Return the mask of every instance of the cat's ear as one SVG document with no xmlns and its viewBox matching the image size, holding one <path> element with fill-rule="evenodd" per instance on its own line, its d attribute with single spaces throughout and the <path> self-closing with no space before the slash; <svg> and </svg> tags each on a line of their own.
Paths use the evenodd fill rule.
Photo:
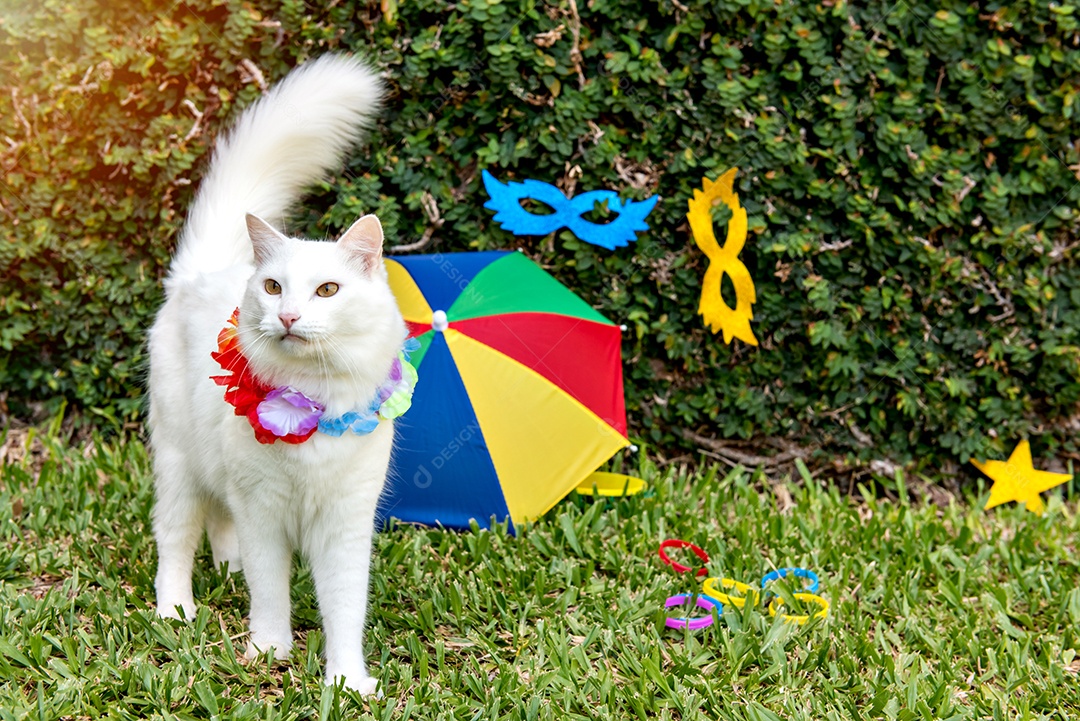
<svg viewBox="0 0 1080 721">
<path fill-rule="evenodd" d="M 247 230 L 253 247 L 256 263 L 262 264 L 288 239 L 265 221 L 249 212 L 246 216 Z"/>
<path fill-rule="evenodd" d="M 365 215 L 359 219 L 339 238 L 338 243 L 350 257 L 357 261 L 363 268 L 365 272 L 369 272 L 378 267 L 382 257 L 382 249 L 384 237 L 380 221 L 373 215 Z"/>
</svg>

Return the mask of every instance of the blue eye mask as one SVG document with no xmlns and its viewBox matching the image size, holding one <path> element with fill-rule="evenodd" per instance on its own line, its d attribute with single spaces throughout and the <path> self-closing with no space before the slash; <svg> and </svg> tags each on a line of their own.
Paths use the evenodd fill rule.
<svg viewBox="0 0 1080 721">
<path fill-rule="evenodd" d="M 496 212 L 494 219 L 506 230 L 516 235 L 547 235 L 564 226 L 583 241 L 612 250 L 636 240 L 636 232 L 649 229 L 644 220 L 658 201 L 658 196 L 653 196 L 642 201 L 622 201 L 616 192 L 608 190 L 589 191 L 568 199 L 556 186 L 536 180 L 526 180 L 520 183 L 500 183 L 485 169 L 481 176 L 491 198 L 483 207 Z M 609 222 L 601 224 L 585 220 L 582 216 L 592 210 L 596 202 L 606 202 L 609 210 L 618 215 Z M 526 211 L 518 201 L 527 198 L 546 204 L 554 210 L 552 214 L 539 215 Z"/>
</svg>

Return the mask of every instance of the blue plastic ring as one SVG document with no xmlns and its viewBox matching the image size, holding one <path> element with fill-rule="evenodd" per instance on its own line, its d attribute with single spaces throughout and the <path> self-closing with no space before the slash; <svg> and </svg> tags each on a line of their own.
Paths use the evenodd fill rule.
<svg viewBox="0 0 1080 721">
<path fill-rule="evenodd" d="M 819 584 L 819 580 L 817 574 L 810 570 L 796 567 L 797 568 L 784 568 L 778 569 L 767 574 L 761 579 L 761 586 L 764 590 L 768 583 L 789 575 L 796 577 L 810 580 L 811 584 L 802 590 L 813 594 L 818 592 Z"/>
</svg>

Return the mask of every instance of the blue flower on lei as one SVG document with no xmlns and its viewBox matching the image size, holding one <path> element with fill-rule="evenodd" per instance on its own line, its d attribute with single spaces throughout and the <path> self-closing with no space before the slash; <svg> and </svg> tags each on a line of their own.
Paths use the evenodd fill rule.
<svg viewBox="0 0 1080 721">
<path fill-rule="evenodd" d="M 378 412 L 381 402 L 376 398 L 364 412 L 350 411 L 337 418 L 331 419 L 322 418 L 319 422 L 319 431 L 338 438 L 348 430 L 358 435 L 364 435 L 372 433 L 377 427 L 380 421 Z"/>
</svg>

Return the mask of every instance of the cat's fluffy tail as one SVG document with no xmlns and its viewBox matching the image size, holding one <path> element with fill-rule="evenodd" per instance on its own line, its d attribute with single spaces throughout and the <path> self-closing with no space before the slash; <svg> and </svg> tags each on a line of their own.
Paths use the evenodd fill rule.
<svg viewBox="0 0 1080 721">
<path fill-rule="evenodd" d="M 228 135 L 219 139 L 209 167 L 190 210 L 169 275 L 175 278 L 195 273 L 212 272 L 241 263 L 252 261 L 253 253 L 245 228 L 245 213 L 251 213 L 278 224 L 307 187 L 321 179 L 338 164 L 382 105 L 383 86 L 375 72 L 356 59 L 341 55 L 326 55 L 301 65 L 244 112 Z"/>
</svg>

